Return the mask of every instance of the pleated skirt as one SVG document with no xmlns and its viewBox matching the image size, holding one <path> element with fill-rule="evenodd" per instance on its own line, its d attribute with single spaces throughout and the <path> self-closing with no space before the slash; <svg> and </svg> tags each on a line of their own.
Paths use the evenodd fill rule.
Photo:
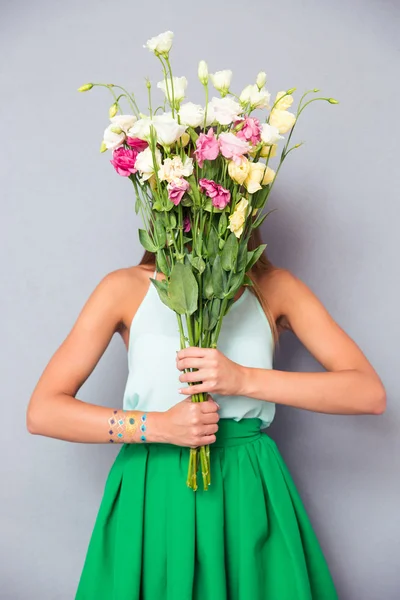
<svg viewBox="0 0 400 600">
<path fill-rule="evenodd" d="M 208 491 L 203 491 L 200 473 L 198 491 L 186 487 L 189 449 L 162 443 L 123 445 L 110 469 L 74 600 L 337 600 L 338 596 L 325 558 L 292 478 L 274 441 L 260 429 L 261 420 L 248 417 L 238 422 L 231 419 L 220 419 L 216 442 L 211 447 L 211 485 Z"/>
</svg>

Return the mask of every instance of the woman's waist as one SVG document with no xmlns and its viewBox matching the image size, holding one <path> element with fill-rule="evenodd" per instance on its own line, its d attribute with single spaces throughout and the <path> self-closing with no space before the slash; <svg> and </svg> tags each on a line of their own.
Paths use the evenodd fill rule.
<svg viewBox="0 0 400 600">
<path fill-rule="evenodd" d="M 218 430 L 216 434 L 216 440 L 212 445 L 212 447 L 220 447 L 240 445 L 255 441 L 263 435 L 262 429 L 263 423 L 260 418 L 252 417 L 237 420 L 232 418 L 220 418 L 218 425 Z"/>
</svg>

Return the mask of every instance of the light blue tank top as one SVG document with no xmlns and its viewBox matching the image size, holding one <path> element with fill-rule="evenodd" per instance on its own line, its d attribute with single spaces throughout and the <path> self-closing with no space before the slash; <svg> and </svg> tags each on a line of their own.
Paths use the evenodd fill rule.
<svg viewBox="0 0 400 600">
<path fill-rule="evenodd" d="M 176 352 L 180 347 L 180 340 L 176 314 L 163 304 L 152 282 L 131 323 L 128 348 L 128 376 L 123 398 L 123 408 L 127 410 L 154 411 L 165 411 L 186 397 L 179 393 L 178 389 L 184 386 L 179 380 L 180 371 L 176 367 Z M 233 361 L 245 366 L 272 369 L 273 347 L 273 337 L 269 323 L 260 303 L 253 293 L 246 289 L 232 306 L 223 320 L 218 343 L 218 349 Z M 219 418 L 231 418 L 238 421 L 243 418 L 257 417 L 261 419 L 263 428 L 268 427 L 274 418 L 275 410 L 275 403 L 242 396 L 224 396 L 217 394 L 211 395 L 220 406 Z"/>
</svg>

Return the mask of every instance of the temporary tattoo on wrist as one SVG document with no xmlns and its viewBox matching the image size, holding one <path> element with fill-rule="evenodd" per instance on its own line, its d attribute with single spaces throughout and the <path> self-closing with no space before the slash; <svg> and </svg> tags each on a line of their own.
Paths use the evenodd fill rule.
<svg viewBox="0 0 400 600">
<path fill-rule="evenodd" d="M 109 440 L 110 443 L 131 443 L 135 434 L 139 428 L 139 424 L 141 421 L 140 430 L 142 434 L 140 437 L 140 441 L 145 442 L 147 437 L 143 433 L 146 432 L 146 422 L 147 414 L 143 413 L 139 419 L 139 411 L 131 411 L 127 414 L 118 415 L 118 412 L 127 413 L 127 412 L 124 408 L 122 411 L 114 410 L 112 416 L 108 419 L 109 429 L 108 433 L 110 437 Z"/>
</svg>

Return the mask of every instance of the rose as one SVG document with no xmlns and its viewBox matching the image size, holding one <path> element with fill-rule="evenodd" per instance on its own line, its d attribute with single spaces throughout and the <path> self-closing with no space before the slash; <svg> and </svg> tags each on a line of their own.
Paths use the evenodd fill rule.
<svg viewBox="0 0 400 600">
<path fill-rule="evenodd" d="M 183 177 L 189 177 L 193 172 L 193 159 L 185 156 L 183 162 L 180 156 L 174 156 L 172 159 L 170 158 L 165 159 L 158 172 L 158 176 L 161 181 L 167 181 L 170 183 L 175 181 L 179 181 Z"/>
<path fill-rule="evenodd" d="M 210 75 L 211 80 L 215 88 L 225 97 L 228 92 L 230 87 L 232 76 L 232 70 L 222 70 Z"/>
<path fill-rule="evenodd" d="M 228 227 L 239 239 L 243 232 L 246 215 L 248 205 L 248 201 L 246 198 L 242 198 L 237 204 L 235 208 L 234 213 L 229 216 L 229 222 Z"/>
<path fill-rule="evenodd" d="M 161 152 L 157 147 L 155 150 L 155 161 L 153 161 L 153 155 L 151 149 L 148 147 L 137 155 L 135 165 L 136 169 L 140 172 L 141 176 L 141 183 L 151 178 L 151 176 L 155 173 L 154 162 L 155 162 L 158 169 L 161 165 Z"/>
<path fill-rule="evenodd" d="M 191 102 L 188 102 L 181 105 L 179 110 L 180 122 L 188 126 L 195 128 L 203 124 L 204 120 L 204 108 L 200 105 L 195 104 Z"/>
<path fill-rule="evenodd" d="M 262 185 L 267 185 L 271 184 L 274 179 L 276 174 L 274 170 L 268 166 L 266 169 L 262 182 Z"/>
<path fill-rule="evenodd" d="M 226 159 L 231 159 L 238 164 L 242 162 L 244 153 L 245 154 L 250 150 L 250 146 L 247 141 L 239 138 L 231 132 L 226 133 L 221 133 L 218 139 L 221 153 Z"/>
<path fill-rule="evenodd" d="M 177 141 L 186 130 L 186 125 L 179 124 L 177 120 L 173 118 L 170 113 L 165 113 L 161 115 L 155 115 L 152 120 L 157 136 L 157 142 L 164 146 L 170 146 Z"/>
<path fill-rule="evenodd" d="M 186 180 L 182 179 L 177 179 L 172 182 L 168 183 L 167 187 L 169 199 L 173 202 L 174 205 L 178 205 L 181 201 L 182 197 L 189 188 L 189 184 Z"/>
<path fill-rule="evenodd" d="M 276 109 L 272 109 L 269 120 L 269 124 L 277 128 L 280 134 L 285 133 L 291 129 L 294 124 L 296 120 L 296 116 L 292 113 L 288 111 L 284 110 Z"/>
<path fill-rule="evenodd" d="M 277 143 L 281 139 L 284 137 L 280 135 L 278 128 L 267 123 L 263 123 L 261 127 L 261 140 L 264 144 L 268 145 L 272 145 Z"/>
<path fill-rule="evenodd" d="M 241 164 L 237 164 L 233 161 L 229 161 L 228 166 L 228 172 L 232 180 L 241 185 L 246 179 L 250 171 L 250 161 L 243 157 Z"/>
<path fill-rule="evenodd" d="M 170 30 L 163 33 L 148 40 L 144 46 L 145 48 L 147 47 L 148 49 L 156 54 L 161 54 L 167 56 L 172 46 L 173 38 L 174 34 Z"/>
<path fill-rule="evenodd" d="M 194 153 L 195 156 L 200 168 L 202 168 L 205 160 L 215 160 L 219 153 L 219 143 L 217 139 L 214 135 L 214 131 L 211 127 L 206 134 L 202 133 L 201 132 L 196 141 L 196 149 Z"/>
<path fill-rule="evenodd" d="M 111 124 L 105 129 L 103 137 L 103 143 L 106 148 L 113 150 L 117 148 L 123 144 L 125 139 L 125 133 L 119 128 L 113 124 Z"/>
<path fill-rule="evenodd" d="M 200 179 L 199 184 L 200 190 L 212 199 L 213 206 L 219 209 L 223 210 L 227 205 L 230 201 L 231 196 L 230 191 L 224 188 L 220 185 L 211 180 L 205 179 Z"/>
<path fill-rule="evenodd" d="M 210 110 L 210 115 L 212 114 L 215 121 L 222 125 L 228 125 L 233 122 L 237 120 L 242 111 L 242 110 L 238 102 L 228 97 L 220 98 L 214 97 L 209 104 Z M 208 107 L 207 110 L 208 113 Z"/>
<path fill-rule="evenodd" d="M 186 77 L 182 76 L 183 77 L 172 77 L 172 84 L 174 92 L 174 97 L 175 103 L 180 103 L 185 96 L 185 92 L 188 84 Z M 172 101 L 171 81 L 168 78 L 168 81 L 164 80 L 157 83 L 157 87 L 162 90 L 167 97 L 169 93 L 169 99 Z"/>
<path fill-rule="evenodd" d="M 244 88 L 240 96 L 240 100 L 242 105 L 250 104 L 252 109 L 259 108 L 269 108 L 270 96 L 269 92 L 263 88 L 259 89 L 256 83 L 253 85 L 249 85 Z"/>
<path fill-rule="evenodd" d="M 261 183 L 265 170 L 265 164 L 261 162 L 250 162 L 250 168 L 249 173 L 245 181 L 244 180 L 244 185 L 249 193 L 252 194 L 261 189 Z"/>
<path fill-rule="evenodd" d="M 118 127 L 126 134 L 128 131 L 134 124 L 137 120 L 138 119 L 134 116 L 130 115 L 116 115 L 110 119 L 111 122 L 117 127 Z"/>
<path fill-rule="evenodd" d="M 240 121 L 235 122 L 235 127 L 240 125 L 242 127 L 236 132 L 236 136 L 247 141 L 253 145 L 257 145 L 260 140 L 261 128 L 260 121 L 253 117 L 247 117 Z"/>
<path fill-rule="evenodd" d="M 274 104 L 274 109 L 285 110 L 287 110 L 292 105 L 293 101 L 293 96 L 289 94 L 288 95 L 286 91 L 281 91 L 277 93 L 276 98 Z"/>
<path fill-rule="evenodd" d="M 137 169 L 135 167 L 136 158 L 138 154 L 137 151 L 130 149 L 126 149 L 122 147 L 117 147 L 113 152 L 113 159 L 110 161 L 119 175 L 124 176 L 128 176 L 133 173 L 136 173 Z"/>
</svg>

